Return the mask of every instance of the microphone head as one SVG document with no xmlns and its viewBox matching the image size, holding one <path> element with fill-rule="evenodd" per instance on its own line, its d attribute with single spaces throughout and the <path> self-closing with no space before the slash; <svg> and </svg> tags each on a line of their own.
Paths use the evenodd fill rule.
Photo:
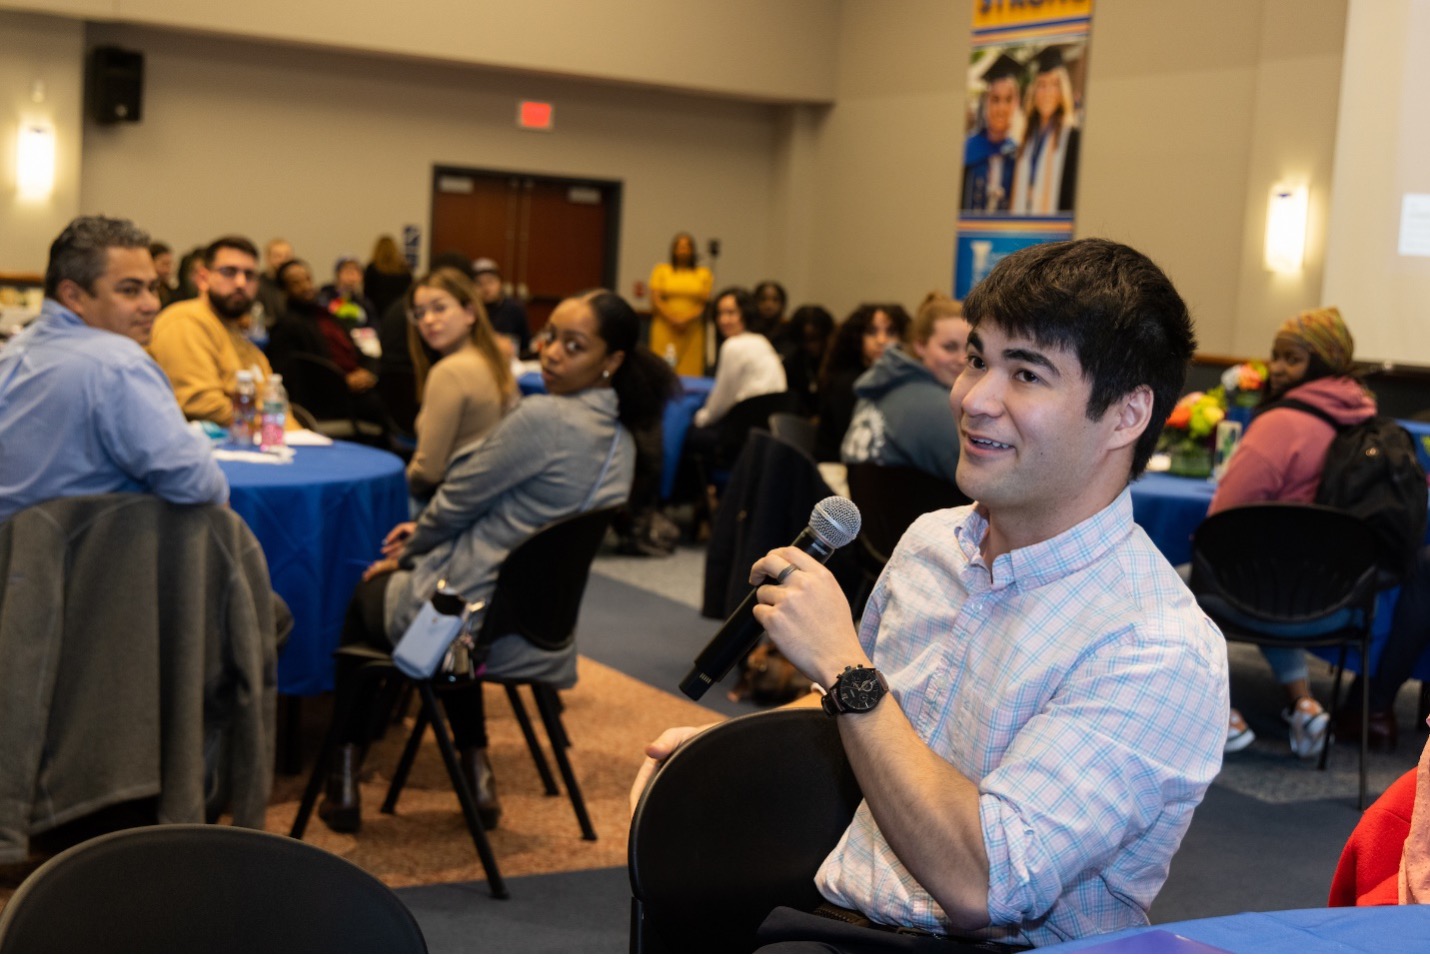
<svg viewBox="0 0 1430 959">
<path fill-rule="evenodd" d="M 817 503 L 811 513 L 808 525 L 810 530 L 822 541 L 834 549 L 838 549 L 848 545 L 857 537 L 861 526 L 861 516 L 858 507 L 849 499 L 838 496 L 830 496 Z"/>
</svg>

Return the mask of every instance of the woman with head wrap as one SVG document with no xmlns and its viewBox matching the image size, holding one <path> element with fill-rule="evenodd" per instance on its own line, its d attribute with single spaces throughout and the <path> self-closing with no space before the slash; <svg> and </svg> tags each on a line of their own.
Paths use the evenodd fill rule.
<svg viewBox="0 0 1430 959">
<path fill-rule="evenodd" d="M 1208 513 L 1257 502 L 1313 502 L 1336 429 L 1310 412 L 1274 405 L 1282 398 L 1299 401 L 1320 410 L 1342 426 L 1355 425 L 1378 413 L 1375 400 L 1352 373 L 1354 341 L 1335 306 L 1302 312 L 1286 320 L 1277 330 L 1268 367 L 1268 391 L 1260 412 L 1254 417 L 1217 488 Z M 1261 647 L 1270 665 L 1288 695 L 1288 706 L 1281 715 L 1290 725 L 1291 750 L 1304 759 L 1318 755 L 1327 733 L 1328 716 L 1309 691 L 1303 650 Z M 1235 708 L 1229 718 L 1227 752 L 1245 748 L 1255 736 Z"/>
</svg>

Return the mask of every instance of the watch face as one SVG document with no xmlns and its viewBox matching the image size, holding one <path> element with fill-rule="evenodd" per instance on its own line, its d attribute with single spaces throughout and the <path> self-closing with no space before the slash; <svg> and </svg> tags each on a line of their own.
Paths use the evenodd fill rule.
<svg viewBox="0 0 1430 959">
<path fill-rule="evenodd" d="M 849 711 L 862 712 L 870 710 L 878 703 L 886 690 L 876 670 L 869 668 L 848 669 L 841 677 L 839 683 L 839 698 L 845 709 Z"/>
</svg>

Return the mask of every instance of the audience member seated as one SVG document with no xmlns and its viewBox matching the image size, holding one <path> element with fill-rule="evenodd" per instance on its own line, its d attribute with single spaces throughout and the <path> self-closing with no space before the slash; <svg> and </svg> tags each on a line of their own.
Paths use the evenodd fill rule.
<svg viewBox="0 0 1430 959">
<path fill-rule="evenodd" d="M 82 216 L 70 222 L 50 247 L 40 318 L 4 345 L 0 360 L 0 523 L 28 506 L 51 499 L 109 492 L 149 492 L 175 503 L 225 503 L 230 490 L 206 439 L 190 431 L 163 371 L 145 351 L 158 308 L 157 277 L 148 248 L 150 237 L 127 220 Z"/>
<path fill-rule="evenodd" d="M 756 309 L 771 341 L 776 346 L 777 352 L 783 353 L 779 340 L 786 328 L 787 321 L 786 312 L 788 300 L 786 291 L 780 283 L 772 280 L 765 280 L 756 285 L 753 292 Z"/>
<path fill-rule="evenodd" d="M 1418 904 L 1430 904 L 1430 743 L 1426 745 L 1418 765 L 1397 779 L 1366 811 L 1345 845 L 1332 880 L 1328 903 L 1330 907 Z"/>
<path fill-rule="evenodd" d="M 374 308 L 374 324 L 385 314 L 388 307 L 404 298 L 412 282 L 411 268 L 391 235 L 384 234 L 376 241 L 371 260 L 363 271 L 362 291 Z"/>
<path fill-rule="evenodd" d="M 367 394 L 376 384 L 376 376 L 362 364 L 360 354 L 343 324 L 318 302 L 311 272 L 302 260 L 292 260 L 280 267 L 278 276 L 287 297 L 288 309 L 280 321 L 272 327 L 268 347 L 268 354 L 273 367 L 291 384 L 298 384 L 303 378 L 294 371 L 294 353 L 305 353 L 322 357 L 334 363 L 343 374 L 349 393 L 357 395 Z M 333 398 L 336 406 L 342 398 Z"/>
<path fill-rule="evenodd" d="M 790 944 L 783 951 L 990 951 L 1042 945 L 1143 925 L 1198 804 L 1221 765 L 1228 670 L 1224 642 L 1171 566 L 1134 522 L 1129 482 L 1142 472 L 1178 395 L 1195 345 L 1189 311 L 1163 272 L 1138 252 L 1103 239 L 1031 245 L 1002 259 L 964 301 L 971 328 L 968 366 L 952 391 L 960 416 L 959 484 L 977 503 L 924 515 L 906 533 L 873 591 L 857 634 L 846 599 L 830 571 L 798 548 L 777 548 L 754 563 L 755 619 L 795 667 L 824 686 L 823 708 L 833 718 L 864 799 L 814 880 L 827 903 L 813 914 L 777 908 L 761 929 L 762 942 Z M 637 799 L 654 768 L 695 730 L 669 729 L 650 745 L 631 795 Z"/>
<path fill-rule="evenodd" d="M 1261 502 L 1313 502 L 1336 430 L 1321 418 L 1303 410 L 1276 405 L 1280 399 L 1293 400 L 1315 407 L 1342 425 L 1354 425 L 1376 414 L 1376 401 L 1352 374 L 1354 341 L 1337 308 L 1329 307 L 1300 313 L 1286 320 L 1276 332 L 1268 366 L 1267 393 L 1218 484 L 1208 515 L 1236 506 Z M 1281 717 L 1288 724 L 1291 750 L 1303 759 L 1318 756 L 1328 733 L 1329 716 L 1309 691 L 1304 649 L 1260 647 L 1288 700 Z M 1227 752 L 1241 750 L 1256 737 L 1238 710 L 1231 709 L 1225 743 Z"/>
<path fill-rule="evenodd" d="M 409 345 L 411 326 L 405 289 L 403 295 L 387 307 L 381 318 L 379 330 L 380 356 L 377 362 L 378 390 L 384 405 L 395 426 L 409 437 L 415 435 L 415 420 L 421 396 L 416 386 L 414 365 Z M 469 280 L 473 279 L 471 259 L 463 254 L 449 251 L 433 256 L 429 269 L 449 268 L 458 271 Z M 419 352 L 425 352 L 428 367 L 441 357 L 422 343 Z"/>
<path fill-rule="evenodd" d="M 512 548 L 549 522 L 587 510 L 624 502 L 634 473 L 635 444 L 630 431 L 659 419 L 664 401 L 678 385 L 668 367 L 638 345 L 639 319 L 625 300 L 605 290 L 561 302 L 543 330 L 542 375 L 548 394 L 528 397 L 481 442 L 461 450 L 448 468 L 446 478 L 416 523 L 400 524 L 386 539 L 383 559 L 371 565 L 353 598 L 343 643 L 389 650 L 442 581 L 470 604 L 489 599 L 502 563 Z M 500 810 L 487 757 L 481 683 L 450 692 L 445 701 L 458 748 L 487 828 L 496 826 Z M 336 831 L 351 832 L 359 829 L 358 761 L 371 719 L 366 708 L 357 709 L 336 761 L 319 814 Z M 496 640 L 487 659 L 488 672 L 505 677 L 537 679 L 568 687 L 575 681 L 575 650 L 549 654 L 514 636 Z M 337 676 L 339 699 L 362 694 L 351 671 Z"/>
<path fill-rule="evenodd" d="M 161 312 L 155 321 L 149 351 L 167 375 L 184 415 L 191 420 L 208 420 L 227 427 L 233 422 L 238 370 L 259 370 L 259 385 L 273 373 L 265 354 L 244 334 L 257 291 L 257 250 L 250 241 L 237 235 L 218 238 L 206 248 L 196 279 L 200 292 L 197 298 L 177 302 Z"/>
<path fill-rule="evenodd" d="M 481 307 L 476 290 L 464 275 L 449 269 L 439 269 L 417 280 L 408 295 L 411 322 L 409 336 L 417 387 L 423 399 L 416 421 L 417 447 L 407 468 L 409 487 L 415 499 L 426 500 L 437 489 L 454 454 L 487 434 L 517 398 L 515 379 Z M 429 364 L 422 343 L 442 357 L 435 365 Z"/>
<path fill-rule="evenodd" d="M 375 326 L 380 318 L 377 310 L 363 292 L 364 271 L 360 259 L 352 254 L 343 254 L 338 257 L 334 265 L 334 279 L 319 291 L 318 302 L 322 305 L 349 330 L 359 327 Z"/>
<path fill-rule="evenodd" d="M 910 327 L 909 354 L 902 345 L 892 345 L 854 385 L 858 402 L 840 452 L 844 463 L 874 462 L 882 465 L 914 467 L 954 483 L 958 459 L 957 421 L 949 405 L 951 387 L 966 364 L 969 324 L 961 317 L 961 304 L 935 291 L 926 296 Z"/>
<path fill-rule="evenodd" d="M 278 269 L 295 258 L 294 248 L 286 239 L 274 238 L 267 243 L 264 252 L 265 269 L 260 277 L 255 309 L 255 320 L 261 319 L 266 330 L 278 322 L 287 311 L 287 297 L 278 278 Z"/>
<path fill-rule="evenodd" d="M 175 289 L 175 263 L 173 251 L 168 244 L 156 241 L 150 244 L 150 252 L 159 284 L 156 290 L 162 310 L 176 300 Z"/>
<path fill-rule="evenodd" d="M 724 341 L 719 350 L 714 384 L 702 408 L 695 413 L 693 423 L 696 428 L 709 428 L 718 423 L 737 403 L 755 396 L 785 392 L 787 386 L 783 365 L 766 335 L 770 327 L 768 321 L 756 311 L 754 299 L 748 291 L 732 286 L 716 296 L 715 320 Z"/>
<path fill-rule="evenodd" d="M 855 405 L 854 382 L 878 360 L 888 346 L 903 339 L 909 322 L 908 314 L 897 304 L 865 304 L 856 309 L 837 329 L 825 355 L 819 378 L 818 432 L 816 442 L 816 459 L 821 462 L 839 462 L 840 448 L 851 421 Z"/>
<path fill-rule="evenodd" d="M 507 295 L 500 270 L 496 262 L 488 258 L 480 258 L 472 264 L 475 280 L 490 324 L 497 334 L 503 337 L 508 349 L 507 358 L 528 356 L 531 348 L 531 337 L 526 309 L 518 299 Z"/>
<path fill-rule="evenodd" d="M 177 282 L 174 295 L 174 301 L 195 298 L 198 294 L 196 275 L 202 260 L 203 247 L 194 247 L 179 260 L 177 271 Z"/>
<path fill-rule="evenodd" d="M 786 373 L 787 389 L 800 398 L 801 409 L 806 415 L 813 417 L 819 410 L 819 371 L 836 326 L 833 316 L 821 306 L 806 305 L 797 308 L 784 326 L 779 340 L 772 339 L 781 355 Z"/>
</svg>

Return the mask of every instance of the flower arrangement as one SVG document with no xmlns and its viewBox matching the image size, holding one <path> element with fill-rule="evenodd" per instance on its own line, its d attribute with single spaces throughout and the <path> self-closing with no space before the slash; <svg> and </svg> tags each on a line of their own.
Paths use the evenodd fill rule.
<svg viewBox="0 0 1430 959">
<path fill-rule="evenodd" d="M 1210 476 L 1217 425 L 1229 415 L 1245 423 L 1249 418 L 1251 410 L 1260 400 L 1267 373 L 1265 363 L 1251 361 L 1230 367 L 1223 374 L 1219 385 L 1205 392 L 1194 392 L 1180 399 L 1166 421 L 1159 444 L 1160 449 L 1171 455 L 1170 473 L 1201 477 Z"/>
</svg>

